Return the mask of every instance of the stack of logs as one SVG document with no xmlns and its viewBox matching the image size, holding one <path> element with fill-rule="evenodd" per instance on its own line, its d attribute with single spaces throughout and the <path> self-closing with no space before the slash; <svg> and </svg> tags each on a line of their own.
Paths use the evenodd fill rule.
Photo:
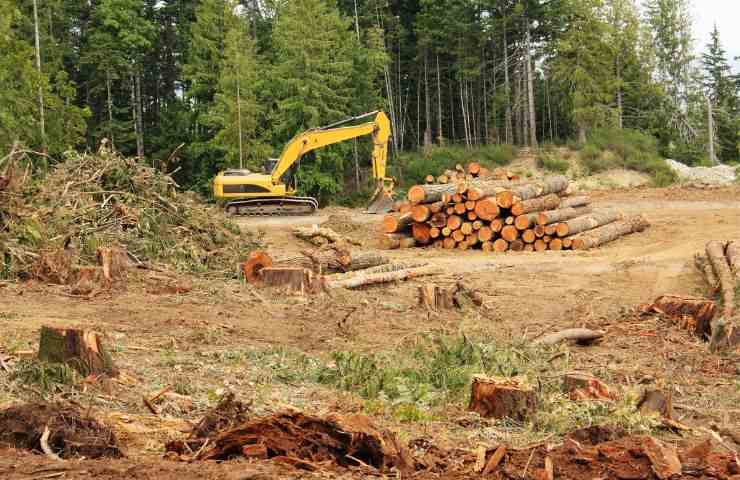
<svg viewBox="0 0 740 480">
<path fill-rule="evenodd" d="M 569 180 L 563 176 L 551 176 L 538 181 L 520 182 L 479 177 L 460 182 L 417 185 L 410 189 L 407 196 L 408 201 L 398 206 L 398 212 L 385 216 L 383 220 L 384 236 L 382 240 L 383 246 L 388 249 L 430 246 L 447 249 L 462 249 L 479 248 L 487 252 L 563 250 L 585 250 L 601 245 L 627 234 L 642 231 L 650 225 L 642 215 L 626 219 L 621 212 L 606 210 L 592 210 L 588 196 L 570 196 Z"/>
<path fill-rule="evenodd" d="M 455 170 L 446 170 L 440 175 L 436 177 L 432 175 L 427 175 L 424 181 L 428 184 L 445 184 L 471 181 L 477 178 L 483 179 L 486 178 L 494 180 L 504 180 L 519 181 L 519 176 L 512 172 L 501 168 L 497 168 L 490 170 L 482 166 L 476 162 L 471 162 L 465 167 L 460 164 L 456 165 Z"/>
</svg>

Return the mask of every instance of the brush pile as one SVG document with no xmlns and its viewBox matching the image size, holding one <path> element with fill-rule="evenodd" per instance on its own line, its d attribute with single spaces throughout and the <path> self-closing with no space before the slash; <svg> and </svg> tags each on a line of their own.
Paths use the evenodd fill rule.
<svg viewBox="0 0 740 480">
<path fill-rule="evenodd" d="M 217 272 L 231 276 L 257 242 L 192 193 L 179 193 L 175 181 L 168 175 L 146 166 L 136 159 L 126 158 L 103 147 L 96 153 L 70 153 L 46 173 L 35 171 L 30 158 L 16 150 L 0 160 L 0 278 L 34 278 L 33 272 L 44 270 L 54 258 L 65 258 L 64 268 L 98 264 L 99 247 L 116 247 L 124 251 L 137 263 L 157 262 L 180 271 Z"/>
<path fill-rule="evenodd" d="M 642 215 L 628 218 L 618 211 L 593 209 L 589 197 L 571 195 L 569 180 L 563 176 L 555 176 L 533 181 L 498 180 L 480 176 L 458 182 L 417 185 L 408 190 L 407 201 L 398 205 L 398 212 L 383 218 L 384 236 L 381 243 L 388 249 L 421 246 L 463 250 L 478 248 L 488 252 L 561 250 L 586 250 L 606 243 L 628 234 L 642 231 L 650 225 Z"/>
</svg>

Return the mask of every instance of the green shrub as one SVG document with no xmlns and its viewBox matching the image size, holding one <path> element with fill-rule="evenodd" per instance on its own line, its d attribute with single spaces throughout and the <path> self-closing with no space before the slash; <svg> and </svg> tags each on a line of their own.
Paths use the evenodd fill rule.
<svg viewBox="0 0 740 480">
<path fill-rule="evenodd" d="M 591 130 L 586 144 L 580 152 L 581 161 L 587 174 L 592 174 L 614 168 L 623 168 L 650 174 L 655 186 L 666 186 L 676 181 L 676 176 L 659 154 L 657 141 L 654 137 L 634 130 L 624 129 L 620 130 L 603 128 Z"/>
<path fill-rule="evenodd" d="M 570 164 L 567 160 L 560 158 L 554 153 L 550 153 L 543 151 L 538 154 L 536 161 L 537 166 L 551 172 L 564 173 L 568 171 Z"/>
</svg>

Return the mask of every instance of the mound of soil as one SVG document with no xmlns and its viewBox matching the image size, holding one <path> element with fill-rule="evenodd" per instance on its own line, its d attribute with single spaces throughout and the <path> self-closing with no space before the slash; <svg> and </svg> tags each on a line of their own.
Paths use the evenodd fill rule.
<svg viewBox="0 0 740 480">
<path fill-rule="evenodd" d="M 62 458 L 84 457 L 89 458 L 100 458 L 105 457 L 120 458 L 124 456 L 112 429 L 82 411 L 78 407 L 71 405 L 39 403 L 30 403 L 10 407 L 0 412 L 0 445 L 4 446 L 42 452 L 40 440 L 47 425 L 51 433 L 48 440 L 49 447 Z"/>
</svg>

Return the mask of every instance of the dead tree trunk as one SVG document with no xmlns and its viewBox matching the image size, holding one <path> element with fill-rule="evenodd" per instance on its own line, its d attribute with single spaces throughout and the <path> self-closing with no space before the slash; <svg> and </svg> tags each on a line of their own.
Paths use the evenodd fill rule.
<svg viewBox="0 0 740 480">
<path fill-rule="evenodd" d="M 330 289 L 339 288 L 355 288 L 363 286 L 399 281 L 426 275 L 431 275 L 438 272 L 431 268 L 409 268 L 395 271 L 370 274 L 355 274 L 349 278 L 331 280 L 326 282 L 325 286 Z"/>
<path fill-rule="evenodd" d="M 725 244 L 718 241 L 711 241 L 706 246 L 706 250 L 707 256 L 720 283 L 722 295 L 723 307 L 722 317 L 726 320 L 733 319 L 734 301 L 735 279 L 730 268 L 730 266 L 725 255 Z"/>
<path fill-rule="evenodd" d="M 581 250 L 589 249 L 612 241 L 622 236 L 643 231 L 651 225 L 646 218 L 640 215 L 632 218 L 615 222 L 584 233 L 574 238 L 573 237 L 572 249 Z"/>
<path fill-rule="evenodd" d="M 76 329 L 68 329 L 43 326 L 41 330 L 38 358 L 43 361 L 55 363 L 66 363 L 85 376 L 92 374 L 100 375 L 117 376 L 118 372 L 109 353 L 103 344 L 101 336 L 95 332 Z"/>
<path fill-rule="evenodd" d="M 575 196 L 569 197 L 562 198 L 560 204 L 560 208 L 567 208 L 584 206 L 590 204 L 590 198 L 587 196 Z"/>
<path fill-rule="evenodd" d="M 566 190 L 569 185 L 569 180 L 564 176 L 554 176 L 543 179 L 541 182 L 532 183 L 519 186 L 503 192 L 497 193 L 496 198 L 497 204 L 502 208 L 510 208 L 518 201 L 522 201 L 554 193 L 558 193 Z"/>
</svg>

